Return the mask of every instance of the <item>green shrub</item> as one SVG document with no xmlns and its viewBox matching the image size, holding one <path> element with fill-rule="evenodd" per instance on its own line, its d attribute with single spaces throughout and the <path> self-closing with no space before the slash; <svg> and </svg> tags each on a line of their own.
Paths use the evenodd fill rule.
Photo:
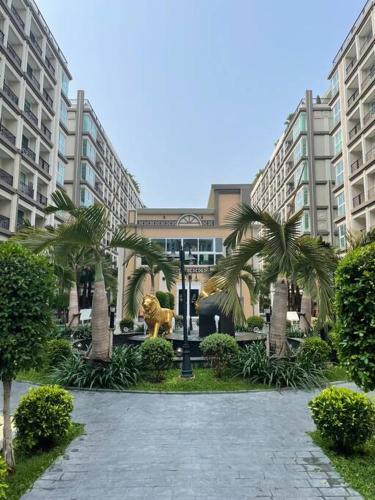
<svg viewBox="0 0 375 500">
<path fill-rule="evenodd" d="M 56 444 L 67 435 L 71 425 L 71 413 L 73 410 L 73 397 L 64 389 L 58 386 L 46 386 L 31 388 L 21 399 L 18 407 L 14 415 L 14 421 L 17 431 L 17 445 L 26 452 L 30 452 L 35 449 L 47 449 Z"/>
<path fill-rule="evenodd" d="M 313 419 L 321 435 L 330 442 L 335 449 L 349 451 L 358 446 L 361 446 L 375 434 L 375 406 L 366 396 L 346 388 L 331 387 L 324 390 L 309 403 Z"/>
<path fill-rule="evenodd" d="M 70 356 L 72 352 L 72 348 L 70 340 L 60 339 L 54 339 L 48 341 L 46 345 L 46 362 L 48 366 L 53 367 L 57 366 L 64 360 Z"/>
<path fill-rule="evenodd" d="M 87 342 L 91 343 L 92 337 L 92 328 L 90 324 L 81 324 L 76 327 L 75 328 L 73 332 L 73 338 L 76 340 L 80 340 L 84 342 Z"/>
<path fill-rule="evenodd" d="M 335 298 L 336 304 L 336 309 L 339 359 L 349 373 L 352 380 L 363 389 L 367 391 L 375 389 L 375 340 L 374 331 L 375 325 L 374 321 L 375 315 L 375 244 L 373 243 L 350 252 L 342 259 L 337 268 L 335 279 L 336 294 Z"/>
<path fill-rule="evenodd" d="M 155 338 L 153 339 L 146 339 L 144 343 L 142 344 L 140 349 L 141 353 L 143 369 L 150 374 L 155 380 L 160 381 L 164 378 L 164 372 L 172 366 L 174 354 L 173 348 L 171 342 L 161 338 Z"/>
<path fill-rule="evenodd" d="M 318 337 L 311 337 L 305 339 L 302 344 L 299 348 L 297 352 L 297 358 L 301 360 L 307 360 L 312 362 L 319 366 L 323 366 L 328 361 L 330 354 L 331 349 L 327 342 Z"/>
<path fill-rule="evenodd" d="M 250 331 L 254 331 L 254 329 L 258 329 L 261 330 L 263 329 L 264 321 L 262 317 L 258 316 L 251 316 L 247 318 L 247 326 Z"/>
<path fill-rule="evenodd" d="M 169 309 L 174 310 L 175 305 L 175 301 L 174 294 L 170 292 L 167 292 L 167 293 L 169 300 Z"/>
<path fill-rule="evenodd" d="M 237 374 L 242 376 L 247 379 L 252 383 L 258 383 L 279 388 L 287 387 L 307 389 L 315 387 L 322 387 L 327 381 L 321 368 L 315 364 L 303 359 L 299 359 L 294 355 L 290 355 L 285 358 L 267 357 L 266 348 L 263 342 L 254 342 L 240 350 L 235 365 Z"/>
<path fill-rule="evenodd" d="M 132 319 L 128 318 L 124 318 L 119 322 L 119 326 L 122 333 L 123 332 L 125 331 L 125 328 L 131 331 L 134 329 L 134 322 Z"/>
<path fill-rule="evenodd" d="M 200 344 L 200 348 L 202 352 L 208 359 L 217 377 L 221 377 L 226 369 L 227 369 L 235 358 L 239 351 L 239 348 L 235 338 L 227 334 L 219 333 L 208 335 Z"/>
<path fill-rule="evenodd" d="M 182 329 L 183 327 L 183 316 L 181 315 L 176 315 L 175 318 L 175 328 Z"/>
<path fill-rule="evenodd" d="M 7 470 L 6 465 L 2 457 L 0 455 L 0 500 L 5 500 L 6 498 L 6 490 L 8 487 L 5 482 L 5 479 L 7 474 Z"/>
<path fill-rule="evenodd" d="M 137 382 L 139 378 L 141 366 L 141 361 L 139 349 L 131 346 L 122 346 L 113 348 L 112 358 L 110 362 L 105 364 L 93 363 L 82 358 L 78 353 L 74 353 L 56 368 L 52 375 L 55 382 L 68 387 L 89 388 L 101 388 L 121 390 L 129 387 Z"/>
</svg>

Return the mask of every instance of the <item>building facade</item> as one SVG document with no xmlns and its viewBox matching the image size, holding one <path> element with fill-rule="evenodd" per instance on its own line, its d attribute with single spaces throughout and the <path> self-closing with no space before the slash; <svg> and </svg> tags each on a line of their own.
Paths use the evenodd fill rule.
<svg viewBox="0 0 375 500">
<path fill-rule="evenodd" d="M 49 197 L 59 183 L 59 176 L 64 170 L 67 160 L 65 155 L 67 112 L 70 103 L 68 97 L 68 88 L 71 77 L 67 67 L 67 62 L 34 1 L 12 0 L 1 0 L 0 8 L 0 240 L 6 239 L 26 222 L 38 227 L 54 223 L 54 215 L 46 218 L 43 211 Z"/>
<path fill-rule="evenodd" d="M 334 206 L 332 200 L 332 188 L 330 130 L 330 108 L 328 98 L 313 97 L 312 92 L 308 90 L 294 112 L 288 118 L 285 131 L 277 141 L 271 157 L 264 168 L 258 175 L 251 192 L 251 204 L 271 213 L 279 214 L 282 222 L 286 220 L 297 211 L 304 210 L 301 222 L 301 232 L 315 237 L 321 236 L 323 240 L 332 244 L 334 240 Z"/>
<path fill-rule="evenodd" d="M 332 122 L 331 133 L 333 148 L 332 164 L 334 171 L 335 183 L 333 191 L 337 208 L 335 223 L 337 229 L 339 250 L 345 251 L 347 246 L 347 233 L 358 234 L 375 228 L 375 35 L 375 0 L 368 0 L 334 59 L 330 75 L 330 102 L 332 109 Z"/>
<path fill-rule="evenodd" d="M 186 252 L 190 251 L 194 262 L 186 266 L 186 270 L 190 283 L 190 296 L 188 296 L 187 314 L 192 317 L 196 316 L 195 302 L 214 265 L 226 252 L 224 241 L 230 230 L 224 226 L 226 217 L 230 209 L 242 202 L 250 203 L 250 186 L 239 184 L 212 185 L 207 206 L 206 208 L 153 208 L 143 208 L 129 211 L 128 224 L 135 232 L 149 238 L 163 249 L 167 255 L 177 254 L 180 245 Z M 125 315 L 124 304 L 125 306 L 127 283 L 135 269 L 142 265 L 141 257 L 133 258 L 125 267 L 126 253 L 119 248 L 119 285 L 117 311 L 123 312 L 117 316 L 119 320 Z M 175 297 L 175 313 L 182 315 L 182 289 L 180 277 L 172 291 Z M 252 308 L 248 291 L 244 287 L 238 291 L 243 303 L 245 315 L 252 315 Z M 155 290 L 167 291 L 164 277 L 159 274 L 156 279 Z M 151 286 L 150 281 L 146 281 L 144 293 L 149 293 Z"/>
</svg>

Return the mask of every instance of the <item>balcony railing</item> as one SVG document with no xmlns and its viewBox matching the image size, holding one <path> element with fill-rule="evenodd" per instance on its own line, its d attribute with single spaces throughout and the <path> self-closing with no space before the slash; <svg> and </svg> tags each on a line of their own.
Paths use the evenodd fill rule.
<svg viewBox="0 0 375 500">
<path fill-rule="evenodd" d="M 29 71 L 27 71 L 27 75 L 29 79 L 30 79 L 33 84 L 33 86 L 34 84 L 39 91 L 40 89 L 40 83 L 36 77 L 34 76 L 33 72 Z"/>
<path fill-rule="evenodd" d="M 356 160 L 350 165 L 351 173 L 353 174 L 358 170 L 359 170 L 363 163 L 362 158 L 360 158 Z"/>
<path fill-rule="evenodd" d="M 55 75 L 55 70 L 52 64 L 47 56 L 45 58 L 45 62 L 48 69 L 53 76 Z"/>
<path fill-rule="evenodd" d="M 23 193 L 32 198 L 34 197 L 34 190 L 32 186 L 21 181 L 20 180 L 19 186 L 19 190 Z"/>
<path fill-rule="evenodd" d="M 43 90 L 43 96 L 48 105 L 52 108 L 53 106 L 53 100 L 49 94 L 44 88 Z"/>
<path fill-rule="evenodd" d="M 364 125 L 366 124 L 375 117 L 375 103 L 372 104 L 372 109 L 369 110 L 364 116 L 363 121 Z"/>
<path fill-rule="evenodd" d="M 0 169 L 0 181 L 7 184 L 11 186 L 13 185 L 13 176 L 4 170 L 2 169 Z"/>
<path fill-rule="evenodd" d="M 346 67 L 346 74 L 348 74 L 352 68 L 353 68 L 357 61 L 356 58 L 352 58 Z"/>
<path fill-rule="evenodd" d="M 102 198 L 103 196 L 103 192 L 102 185 L 98 183 L 95 183 L 95 190 Z"/>
<path fill-rule="evenodd" d="M 39 54 L 42 55 L 42 49 L 35 35 L 31 32 L 30 33 L 30 39 L 32 43 L 32 44 Z"/>
<path fill-rule="evenodd" d="M 31 159 L 35 162 L 36 156 L 35 152 L 28 147 L 26 146 L 22 146 L 21 150 L 23 154 Z"/>
<path fill-rule="evenodd" d="M 370 161 L 375 158 L 375 146 L 373 146 L 373 147 L 368 150 L 370 151 L 367 151 L 366 156 L 366 160 L 367 162 Z"/>
<path fill-rule="evenodd" d="M 364 192 L 362 192 L 360 193 L 354 197 L 353 196 L 352 202 L 353 208 L 355 208 L 360 205 L 364 202 Z"/>
<path fill-rule="evenodd" d="M 29 107 L 25 107 L 24 112 L 30 119 L 35 125 L 38 125 L 38 119 L 37 117 L 32 111 Z"/>
<path fill-rule="evenodd" d="M 369 33 L 363 40 L 363 41 L 360 46 L 360 54 L 362 54 L 365 50 L 372 38 L 372 33 Z"/>
<path fill-rule="evenodd" d="M 359 89 L 356 89 L 353 93 L 349 98 L 347 102 L 348 106 L 349 106 L 355 102 L 359 94 Z"/>
<path fill-rule="evenodd" d="M 15 145 L 16 139 L 15 135 L 12 134 L 4 125 L 0 123 L 0 134 L 10 142 L 14 145 Z"/>
<path fill-rule="evenodd" d="M 42 133 L 46 136 L 48 140 L 51 140 L 51 136 L 52 136 L 51 132 L 48 128 L 47 126 L 42 123 L 41 126 Z"/>
<path fill-rule="evenodd" d="M 349 140 L 350 140 L 356 136 L 361 129 L 360 123 L 357 123 L 349 132 Z"/>
<path fill-rule="evenodd" d="M 39 157 L 39 165 L 42 169 L 44 171 L 47 173 L 49 173 L 50 168 L 50 164 L 45 160 L 41 157 Z"/>
<path fill-rule="evenodd" d="M 11 10 L 20 27 L 21 27 L 23 31 L 25 27 L 25 24 L 23 20 L 13 4 L 12 3 Z"/>
<path fill-rule="evenodd" d="M 6 83 L 4 81 L 3 86 L 3 91 L 10 99 L 13 103 L 14 102 L 17 106 L 19 101 L 18 97 Z"/>
<path fill-rule="evenodd" d="M 0 228 L 4 229 L 9 230 L 10 224 L 10 218 L 9 218 L 5 216 L 0 214 Z"/>
<path fill-rule="evenodd" d="M 44 206 L 48 205 L 47 204 L 47 197 L 42 194 L 38 192 L 37 193 L 37 199 L 38 203 Z"/>
<path fill-rule="evenodd" d="M 5 36 L 3 31 L 1 29 L 0 31 L 0 43 L 3 43 L 4 41 L 4 36 Z"/>
<path fill-rule="evenodd" d="M 375 73 L 375 65 L 368 70 L 368 74 L 367 75 L 364 79 L 362 83 L 362 88 L 364 88 L 374 79 Z"/>
<path fill-rule="evenodd" d="M 21 59 L 12 45 L 8 42 L 7 47 L 7 49 L 9 53 L 18 66 L 21 67 L 22 61 Z"/>
<path fill-rule="evenodd" d="M 104 152 L 104 147 L 102 143 L 98 140 L 97 139 L 96 143 L 101 152 Z"/>
</svg>

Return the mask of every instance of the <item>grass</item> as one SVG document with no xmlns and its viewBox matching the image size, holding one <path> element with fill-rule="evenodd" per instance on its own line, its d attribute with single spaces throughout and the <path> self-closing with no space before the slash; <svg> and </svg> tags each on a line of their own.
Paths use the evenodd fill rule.
<svg viewBox="0 0 375 500">
<path fill-rule="evenodd" d="M 326 370 L 325 371 L 325 375 L 327 379 L 331 382 L 338 381 L 347 381 L 349 380 L 348 375 L 345 369 L 339 365 L 334 365 Z"/>
<path fill-rule="evenodd" d="M 315 444 L 321 447 L 332 462 L 336 469 L 347 483 L 361 494 L 365 500 L 375 500 L 375 439 L 373 439 L 364 447 L 363 451 L 359 451 L 349 455 L 339 454 L 331 449 L 328 442 L 324 440 L 318 431 L 315 431 L 310 434 Z"/>
<path fill-rule="evenodd" d="M 25 455 L 16 451 L 15 457 L 16 463 L 16 471 L 8 475 L 6 482 L 8 486 L 6 493 L 7 500 L 19 500 L 23 494 L 27 491 L 42 474 L 59 456 L 63 454 L 65 450 L 71 441 L 83 434 L 85 427 L 81 424 L 73 423 L 71 428 L 65 439 L 57 446 L 47 451 L 39 452 L 33 455 Z"/>
<path fill-rule="evenodd" d="M 26 382 L 44 384 L 50 384 L 51 382 L 50 374 L 47 371 L 43 370 L 29 369 L 31 370 L 24 371 L 20 371 L 15 379 L 20 382 Z"/>
<path fill-rule="evenodd" d="M 131 390 L 167 392 L 186 392 L 225 391 L 235 391 L 261 389 L 270 389 L 262 384 L 252 384 L 241 378 L 237 377 L 227 376 L 220 379 L 215 378 L 213 370 L 208 368 L 193 368 L 194 379 L 190 380 L 182 380 L 180 377 L 180 369 L 172 369 L 167 372 L 165 380 L 159 383 L 143 380 L 131 388 Z"/>
</svg>

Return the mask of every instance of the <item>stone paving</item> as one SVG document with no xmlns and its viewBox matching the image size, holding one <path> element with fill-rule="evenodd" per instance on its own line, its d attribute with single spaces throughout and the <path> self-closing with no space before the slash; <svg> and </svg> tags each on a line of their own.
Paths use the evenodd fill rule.
<svg viewBox="0 0 375 500">
<path fill-rule="evenodd" d="M 57 460 L 34 485 L 33 489 L 24 496 L 23 500 L 145 499 L 150 500 L 208 500 L 221 499 L 232 500 L 259 499 L 292 500 L 309 499 L 354 500 L 362 497 L 346 486 L 327 458 L 305 432 L 314 429 L 306 404 L 313 397 L 313 392 L 261 392 L 228 394 L 139 394 L 84 392 L 76 391 L 74 421 L 86 423 L 86 435 L 73 442 L 64 456 Z M 27 389 L 27 384 L 15 384 L 14 405 L 21 393 Z"/>
</svg>

